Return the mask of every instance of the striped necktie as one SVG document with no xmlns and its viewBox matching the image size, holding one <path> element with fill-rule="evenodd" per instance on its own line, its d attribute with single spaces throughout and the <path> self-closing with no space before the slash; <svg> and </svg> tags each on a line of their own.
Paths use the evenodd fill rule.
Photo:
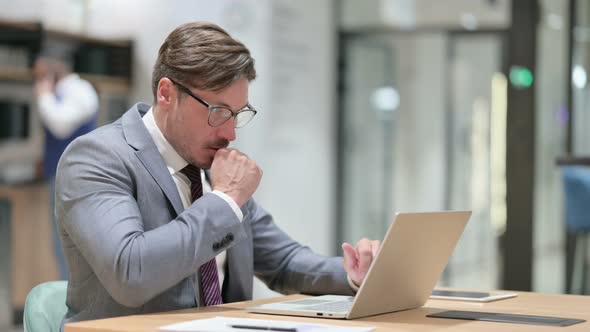
<svg viewBox="0 0 590 332">
<path fill-rule="evenodd" d="M 218 274 L 215 257 L 201 266 L 200 266 L 199 270 L 201 277 L 201 285 L 203 293 L 205 306 L 223 304 L 219 283 Z M 187 176 L 191 183 L 191 201 L 193 202 L 202 196 L 203 191 L 202 188 L 201 173 L 199 168 L 189 164 L 180 171 Z"/>
</svg>

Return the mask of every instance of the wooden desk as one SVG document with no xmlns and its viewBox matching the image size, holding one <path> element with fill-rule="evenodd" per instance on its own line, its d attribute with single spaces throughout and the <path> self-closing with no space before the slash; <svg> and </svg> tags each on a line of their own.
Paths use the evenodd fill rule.
<svg viewBox="0 0 590 332">
<path fill-rule="evenodd" d="M 259 319 L 280 320 L 305 321 L 312 323 L 319 323 L 339 325 L 375 326 L 377 332 L 392 331 L 525 331 L 590 331 L 590 296 L 564 295 L 552 295 L 521 292 L 516 298 L 481 304 L 453 301 L 429 300 L 423 308 L 357 319 L 351 321 L 331 319 L 307 318 L 287 316 L 251 314 L 242 309 L 250 305 L 276 301 L 278 298 L 246 302 L 232 303 L 221 306 L 198 309 L 192 309 L 154 314 L 121 317 L 68 324 L 65 328 L 65 332 L 95 332 L 99 331 L 120 332 L 132 332 L 157 331 L 160 326 L 186 321 L 217 316 L 255 318 Z M 534 325 L 513 324 L 444 319 L 426 318 L 427 314 L 451 309 L 456 310 L 483 311 L 548 316 L 554 316 L 583 319 L 588 322 L 567 327 L 554 327 Z M 304 297 L 300 295 L 295 295 L 280 299 L 294 299 Z"/>
</svg>

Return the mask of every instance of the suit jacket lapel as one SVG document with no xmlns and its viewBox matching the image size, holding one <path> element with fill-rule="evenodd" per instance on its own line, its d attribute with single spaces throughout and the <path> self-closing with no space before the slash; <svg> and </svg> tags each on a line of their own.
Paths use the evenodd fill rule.
<svg viewBox="0 0 590 332">
<path fill-rule="evenodd" d="M 167 198 L 173 207 L 177 215 L 181 213 L 184 209 L 176 186 L 153 140 L 142 121 L 142 117 L 149 110 L 150 106 L 139 102 L 123 115 L 122 120 L 123 133 L 129 145 L 136 150 L 136 154 L 140 161 L 160 187 Z"/>
</svg>

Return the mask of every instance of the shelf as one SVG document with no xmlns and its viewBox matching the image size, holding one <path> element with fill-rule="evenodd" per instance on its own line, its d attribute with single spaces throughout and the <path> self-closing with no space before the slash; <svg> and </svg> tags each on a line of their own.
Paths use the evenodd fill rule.
<svg viewBox="0 0 590 332">
<path fill-rule="evenodd" d="M 128 92 L 131 76 L 132 50 L 133 44 L 131 40 L 119 39 L 104 39 L 92 37 L 84 34 L 74 33 L 52 29 L 44 29 L 40 22 L 14 21 L 0 19 L 0 46 L 6 45 L 8 52 L 12 48 L 24 51 L 29 68 L 25 68 L 24 65 L 19 66 L 1 65 L 0 63 L 0 81 L 33 82 L 33 76 L 31 72 L 31 68 L 36 57 L 42 50 L 42 45 L 60 44 L 65 43 L 71 50 L 68 54 L 71 58 L 71 64 L 74 71 L 102 91 L 117 92 Z"/>
<path fill-rule="evenodd" d="M 53 29 L 42 29 L 42 25 L 40 22 L 28 21 L 16 21 L 0 19 L 0 29 L 23 30 L 34 32 L 44 32 L 45 37 L 72 40 L 86 43 L 101 44 L 106 46 L 125 47 L 129 47 L 132 41 L 125 39 L 115 40 L 96 38 L 83 34 Z"/>
<path fill-rule="evenodd" d="M 6 20 L 2 19 L 1 21 L 0 19 L 0 28 L 5 28 L 21 30 L 25 30 L 37 32 L 40 31 L 40 23 L 36 22 L 18 21 L 14 21 Z"/>
<path fill-rule="evenodd" d="M 61 39 L 72 40 L 84 43 L 97 44 L 106 46 L 119 47 L 131 47 L 131 41 L 123 39 L 119 40 L 109 40 L 98 38 L 93 37 L 86 35 L 75 33 L 69 32 L 50 29 L 44 29 L 45 36 L 49 38 Z"/>
<path fill-rule="evenodd" d="M 128 92 L 130 88 L 129 80 L 124 78 L 114 77 L 102 75 L 86 74 L 80 74 L 80 77 L 88 81 L 103 91 Z M 25 69 L 17 69 L 6 67 L 0 67 L 0 81 L 16 81 L 32 83 L 33 81 L 33 76 L 31 70 Z"/>
<path fill-rule="evenodd" d="M 80 77 L 88 81 L 93 84 L 96 88 L 101 90 L 101 92 L 111 91 L 120 92 L 128 92 L 130 88 L 130 84 L 128 79 L 117 77 L 107 76 L 103 75 L 87 74 L 79 73 Z"/>
<path fill-rule="evenodd" d="M 2 67 L 0 66 L 0 80 L 5 81 L 11 81 L 32 82 L 33 80 L 32 70 L 27 69 L 18 68 Z"/>
</svg>

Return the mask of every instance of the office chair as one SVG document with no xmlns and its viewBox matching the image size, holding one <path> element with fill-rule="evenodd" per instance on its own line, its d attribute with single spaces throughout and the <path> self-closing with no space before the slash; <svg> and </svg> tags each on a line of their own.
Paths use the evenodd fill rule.
<svg viewBox="0 0 590 332">
<path fill-rule="evenodd" d="M 61 322 L 65 315 L 67 310 L 66 302 L 67 285 L 67 281 L 53 281 L 43 283 L 34 287 L 26 297 L 23 316 L 23 326 L 25 332 L 59 332 L 60 328 Z"/>
<path fill-rule="evenodd" d="M 571 285 L 569 292 L 572 293 L 580 291 L 583 295 L 587 292 L 588 248 L 588 233 L 590 233 L 590 167 L 580 166 L 566 166 L 562 168 L 562 177 L 564 185 L 565 201 L 566 226 L 567 232 L 575 236 L 575 250 L 574 261 Z M 573 281 L 579 281 L 577 284 Z"/>
</svg>

